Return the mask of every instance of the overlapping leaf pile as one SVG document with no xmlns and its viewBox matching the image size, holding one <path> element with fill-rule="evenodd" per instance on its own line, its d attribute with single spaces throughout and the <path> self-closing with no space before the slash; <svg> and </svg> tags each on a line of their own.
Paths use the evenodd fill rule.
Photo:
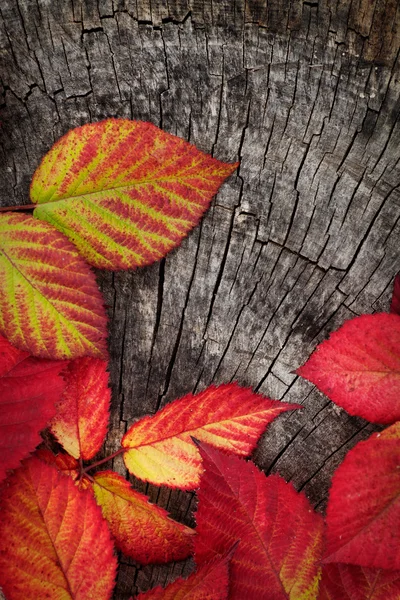
<svg viewBox="0 0 400 600">
<path fill-rule="evenodd" d="M 187 490 L 198 489 L 197 529 L 177 522 L 133 488 L 125 478 L 111 470 L 91 472 L 106 460 L 90 463 L 103 444 L 107 431 L 110 397 L 107 372 L 105 314 L 92 272 L 80 255 L 95 266 L 116 269 L 145 265 L 161 257 L 195 225 L 225 177 L 237 166 L 221 163 L 149 124 L 112 120 L 79 128 L 64 136 L 48 153 L 33 178 L 31 194 L 36 206 L 33 217 L 0 214 L 0 330 L 8 339 L 0 338 L 0 427 L 3 459 L 0 474 L 4 478 L 0 500 L 0 583 L 8 600 L 51 598 L 106 600 L 111 597 L 117 565 L 113 547 L 142 564 L 163 563 L 195 555 L 196 571 L 186 579 L 139 595 L 137 600 L 244 600 L 391 600 L 400 599 L 400 344 L 399 275 L 396 279 L 390 314 L 367 315 L 349 321 L 321 345 L 298 372 L 350 413 L 390 426 L 353 447 L 333 476 L 326 519 L 314 512 L 307 499 L 277 475 L 267 477 L 247 460 L 269 423 L 284 412 L 301 408 L 264 397 L 234 383 L 209 388 L 194 396 L 190 394 L 132 425 L 121 440 L 120 453 L 130 474 L 147 482 Z M 41 449 L 15 467 L 39 444 L 39 431 L 47 424 L 64 451 L 57 454 Z"/>
</svg>

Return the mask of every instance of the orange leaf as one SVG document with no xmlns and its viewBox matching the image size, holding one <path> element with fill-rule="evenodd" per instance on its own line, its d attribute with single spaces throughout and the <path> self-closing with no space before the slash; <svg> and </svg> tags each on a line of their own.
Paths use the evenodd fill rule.
<svg viewBox="0 0 400 600">
<path fill-rule="evenodd" d="M 364 315 L 348 321 L 326 341 L 319 345 L 305 365 L 298 369 L 297 373 L 313 383 L 334 402 L 350 413 L 376 423 L 392 423 L 400 418 L 400 316 L 395 314 L 378 313 L 373 315 Z"/>
<path fill-rule="evenodd" d="M 193 549 L 193 530 L 171 519 L 165 510 L 149 502 L 146 496 L 132 489 L 129 483 L 119 475 L 111 471 L 105 471 L 94 475 L 93 490 L 97 503 L 101 506 L 104 518 L 107 520 L 117 546 L 123 552 L 142 564 L 161 563 L 187 558 Z"/>
<path fill-rule="evenodd" d="M 318 600 L 398 600 L 400 597 L 400 571 L 391 571 L 379 569 L 371 569 L 353 565 L 335 563 L 323 566 Z"/>
<path fill-rule="evenodd" d="M 201 459 L 198 451 L 191 439 L 192 436 L 233 453 L 245 456 L 250 454 L 267 425 L 281 413 L 299 407 L 269 399 L 254 393 L 248 388 L 242 388 L 234 383 L 217 387 L 213 386 L 196 395 L 189 394 L 167 406 L 153 417 L 145 417 L 133 425 L 122 439 L 122 446 L 128 450 L 124 454 L 124 461 L 129 471 L 139 478 L 159 485 L 163 484 L 182 489 L 193 489 L 198 486 L 201 470 Z"/>
<path fill-rule="evenodd" d="M 92 264 L 100 268 L 123 269 L 146 265 L 158 260 L 181 242 L 183 238 L 197 223 L 225 178 L 235 170 L 238 164 L 225 164 L 201 152 L 185 141 L 162 131 L 150 123 L 117 119 L 109 119 L 104 121 L 85 125 L 69 132 L 56 143 L 44 158 L 33 178 L 31 188 L 31 200 L 38 205 L 33 215 L 52 224 L 74 242 L 83 256 Z"/>
<path fill-rule="evenodd" d="M 21 459 L 25 458 L 42 440 L 39 434 L 55 413 L 55 403 L 59 398 L 64 387 L 64 382 L 60 374 L 66 363 L 62 361 L 53 361 L 35 358 L 24 352 L 15 348 L 4 338 L 0 335 L 0 448 L 1 452 L 0 475 L 0 480 L 6 477 L 6 471 L 18 466 Z"/>
<path fill-rule="evenodd" d="M 36 356 L 52 359 L 67 359 L 85 355 L 106 357 L 106 317 L 100 292 L 97 286 L 94 274 L 71 243 L 53 227 L 46 223 L 42 223 L 28 215 L 4 213 L 0 215 L 0 331 L 15 346 Z"/>
<path fill-rule="evenodd" d="M 206 444 L 199 443 L 205 471 L 202 477 L 198 495 L 199 505 L 196 517 L 197 523 L 195 543 L 196 564 L 200 564 L 226 552 L 236 540 L 240 541 L 231 562 L 230 573 L 230 600 L 259 600 L 264 597 L 276 600 L 317 599 L 320 570 L 319 564 L 322 550 L 323 519 L 314 512 L 305 496 L 296 492 L 293 487 L 277 475 L 267 477 L 252 463 L 223 453 Z"/>
<path fill-rule="evenodd" d="M 116 569 L 116 562 L 108 528 L 90 492 L 79 490 L 71 479 L 61 474 L 53 467 L 32 456 L 8 481 L 8 486 L 4 488 L 1 500 L 0 547 L 0 583 L 8 600 L 40 600 L 47 598 L 70 600 L 107 600 L 111 596 Z"/>
<path fill-rule="evenodd" d="M 51 430 L 65 450 L 73 457 L 89 460 L 95 456 L 100 449 L 106 436 L 109 416 L 110 389 L 108 383 L 107 363 L 102 360 L 89 357 L 85 357 L 71 361 L 65 375 L 66 386 L 60 401 L 57 406 L 57 413 L 51 424 Z"/>
<path fill-rule="evenodd" d="M 359 442 L 347 455 L 334 474 L 327 509 L 327 542 L 324 562 L 340 562 L 360 565 L 366 567 L 400 570 L 399 526 L 400 522 L 400 479 L 399 472 L 400 458 L 400 428 L 396 424 L 383 432 L 375 434 L 365 441 Z"/>
<path fill-rule="evenodd" d="M 180 578 L 168 586 L 164 589 L 160 586 L 138 596 L 136 600 L 226 600 L 228 596 L 229 572 L 229 563 L 232 553 L 230 552 L 226 555 L 215 559 L 203 565 L 186 579 Z"/>
</svg>

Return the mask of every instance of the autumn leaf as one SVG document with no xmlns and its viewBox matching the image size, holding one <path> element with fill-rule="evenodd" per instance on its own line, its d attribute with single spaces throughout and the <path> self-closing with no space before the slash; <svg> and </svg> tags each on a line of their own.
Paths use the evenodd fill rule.
<svg viewBox="0 0 400 600">
<path fill-rule="evenodd" d="M 141 419 L 131 427 L 122 439 L 122 446 L 127 450 L 124 454 L 124 461 L 129 471 L 141 479 L 160 485 L 164 484 L 182 489 L 195 489 L 198 485 L 201 472 L 201 460 L 198 450 L 192 442 L 191 436 L 233 453 L 245 456 L 250 454 L 267 425 L 281 413 L 300 406 L 274 401 L 253 392 L 248 388 L 242 388 L 235 383 L 211 387 L 196 395 L 189 394 L 165 407 L 154 416 Z"/>
<path fill-rule="evenodd" d="M 0 448 L 1 452 L 0 473 L 0 480 L 5 479 L 8 469 L 16 468 L 21 460 L 27 456 L 41 441 L 40 432 L 44 428 L 55 413 L 55 403 L 59 399 L 64 387 L 64 382 L 60 374 L 67 364 L 62 361 L 53 361 L 35 358 L 11 345 L 8 340 L 0 336 Z"/>
<path fill-rule="evenodd" d="M 51 430 L 65 450 L 73 457 L 89 460 L 95 456 L 100 449 L 107 433 L 109 414 L 110 391 L 108 384 L 107 362 L 91 357 L 82 357 L 71 362 L 65 374 L 66 386 L 63 394 L 57 406 L 57 413 L 51 424 Z"/>
<path fill-rule="evenodd" d="M 395 314 L 400 315 L 400 271 L 396 276 L 394 282 L 392 299 L 390 308 L 390 312 Z"/>
<path fill-rule="evenodd" d="M 383 432 L 372 435 L 368 440 L 360 442 L 349 452 L 334 474 L 327 509 L 327 541 L 324 561 L 349 563 L 367 567 L 400 570 L 399 526 L 400 520 L 400 478 L 399 474 L 400 456 L 400 429 L 397 424 Z"/>
<path fill-rule="evenodd" d="M 318 600 L 398 600 L 400 597 L 400 571 L 391 571 L 380 569 L 371 569 L 354 565 L 350 565 L 337 563 L 332 563 L 323 567 Z"/>
<path fill-rule="evenodd" d="M 112 471 L 107 471 L 94 474 L 93 492 L 114 537 L 116 545 L 125 554 L 142 564 L 161 563 L 187 558 L 193 549 L 193 530 L 171 519 L 165 510 L 149 502 L 148 497 L 132 489 L 130 485 L 123 477 Z"/>
<path fill-rule="evenodd" d="M 195 543 L 195 562 L 200 565 L 218 555 L 222 555 L 236 540 L 241 540 L 230 563 L 230 600 L 285 600 L 316 600 L 320 573 L 319 563 L 322 550 L 323 518 L 314 512 L 305 496 L 298 493 L 278 475 L 264 476 L 253 463 L 223 453 L 204 443 L 199 443 L 205 471 L 201 479 L 200 489 L 198 493 L 199 505 L 196 517 L 197 523 Z"/>
<path fill-rule="evenodd" d="M 47 223 L 42 223 L 28 215 L 5 213 L 0 215 L 0 332 L 15 346 L 38 357 L 53 359 L 67 359 L 85 355 L 106 357 L 106 317 L 101 296 L 93 273 L 74 247 L 66 238 Z"/>
<path fill-rule="evenodd" d="M 41 460 L 52 466 L 54 466 L 61 472 L 65 475 L 69 475 L 74 480 L 76 480 L 79 474 L 79 465 L 78 461 L 69 454 L 61 453 L 55 454 L 49 450 L 44 448 L 40 448 L 36 450 L 34 455 Z"/>
<path fill-rule="evenodd" d="M 229 572 L 229 563 L 232 553 L 230 552 L 222 557 L 217 557 L 213 560 L 203 565 L 186 579 L 179 578 L 164 589 L 160 586 L 138 596 L 136 600 L 226 600 L 228 596 Z"/>
<path fill-rule="evenodd" d="M 62 137 L 46 155 L 34 175 L 31 186 L 31 200 L 38 205 L 33 215 L 52 224 L 74 242 L 87 261 L 99 268 L 125 269 L 149 264 L 161 258 L 181 242 L 183 238 L 197 223 L 225 178 L 237 168 L 238 164 L 225 164 L 201 152 L 183 140 L 162 131 L 150 123 L 117 119 L 108 119 L 101 122 L 85 125 L 72 130 Z"/>
<path fill-rule="evenodd" d="M 65 600 L 106 600 L 110 598 L 114 583 L 116 564 L 108 528 L 90 492 L 79 490 L 71 479 L 61 474 L 53 467 L 32 456 L 8 481 L 8 485 L 3 490 L 1 501 L 0 542 L 0 584 L 8 600 L 35 600 L 47 598 L 59 598 Z"/>
<path fill-rule="evenodd" d="M 307 362 L 297 370 L 298 374 L 312 382 L 334 402 L 353 415 L 360 416 L 374 423 L 392 423 L 400 419 L 400 316 L 393 314 L 379 313 L 372 315 L 365 315 L 349 320 L 337 331 L 332 334 L 329 340 L 320 344 Z"/>
</svg>

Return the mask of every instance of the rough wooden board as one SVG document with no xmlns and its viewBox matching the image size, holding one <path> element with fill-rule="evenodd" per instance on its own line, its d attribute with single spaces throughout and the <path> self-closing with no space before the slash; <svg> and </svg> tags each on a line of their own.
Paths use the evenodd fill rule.
<svg viewBox="0 0 400 600">
<path fill-rule="evenodd" d="M 303 404 L 304 410 L 282 415 L 264 437 L 253 457 L 267 472 L 277 471 L 307 493 L 313 504 L 323 510 L 331 475 L 349 448 L 373 430 L 365 421 L 350 417 L 290 372 L 304 362 L 316 344 L 352 315 L 387 309 L 394 275 L 399 270 L 400 158 L 399 10 L 395 0 L 377 1 L 323 0 L 319 2 L 243 0 L 212 2 L 208 0 L 113 0 L 91 1 L 2 0 L 0 11 L 1 106 L 0 193 L 2 205 L 26 203 L 30 178 L 40 159 L 58 137 L 74 126 L 111 116 L 148 120 L 224 160 L 241 160 L 241 167 L 222 189 L 202 223 L 180 246 L 158 265 L 128 273 L 97 273 L 111 317 L 112 428 L 103 453 L 117 450 L 122 433 L 135 419 L 190 391 L 201 390 L 212 382 L 236 380 L 275 398 Z M 189 572 L 192 561 L 166 566 L 141 568 L 124 558 L 119 571 L 115 598 L 123 600 L 135 593 Z M 192 522 L 193 495 L 163 490 L 135 481 L 134 485 L 188 524 Z M 114 460 L 114 468 L 126 475 L 121 458 Z"/>
</svg>

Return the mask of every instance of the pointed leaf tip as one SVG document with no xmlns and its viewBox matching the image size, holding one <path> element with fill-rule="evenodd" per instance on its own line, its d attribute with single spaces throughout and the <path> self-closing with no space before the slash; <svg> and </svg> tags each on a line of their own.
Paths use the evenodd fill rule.
<svg viewBox="0 0 400 600">
<path fill-rule="evenodd" d="M 163 484 L 182 489 L 194 489 L 198 486 L 202 468 L 199 452 L 191 438 L 208 442 L 226 451 L 245 456 L 251 453 L 264 430 L 279 414 L 297 408 L 297 406 L 269 399 L 250 390 L 233 383 L 219 386 L 211 386 L 201 393 L 194 395 L 190 394 L 168 405 L 154 416 L 141 419 L 132 426 L 122 439 L 122 446 L 126 449 L 124 460 L 129 471 L 138 477 L 159 485 Z"/>
<path fill-rule="evenodd" d="M 229 588 L 229 564 L 231 557 L 231 551 L 222 556 L 215 557 L 210 561 L 199 568 L 186 579 L 180 578 L 168 586 L 164 589 L 159 586 L 156 588 L 138 596 L 136 600 L 175 600 L 179 599 L 202 600 L 227 600 Z"/>
<path fill-rule="evenodd" d="M 9 600 L 36 600 L 44 598 L 59 598 L 74 600 L 109 600 L 113 589 L 116 570 L 116 562 L 108 528 L 90 491 L 79 491 L 72 479 L 59 473 L 56 468 L 32 456 L 8 481 L 8 486 L 3 489 L 1 500 L 0 541 L 0 561 L 1 583 L 4 593 Z"/>
<path fill-rule="evenodd" d="M 102 303 L 102 298 L 92 271 L 71 243 L 51 225 L 37 220 L 28 215 L 5 213 L 0 215 L 0 332 L 16 347 L 38 357 L 52 359 L 67 359 L 85 355 L 106 358 L 107 319 Z"/>
<path fill-rule="evenodd" d="M 304 365 L 297 370 L 297 374 L 312 382 L 333 401 L 352 415 L 359 416 L 372 422 L 386 424 L 400 420 L 400 399 L 399 388 L 400 366 L 400 316 L 394 314 L 378 313 L 371 315 L 364 315 L 350 320 L 330 336 L 329 340 L 322 342 Z"/>
<path fill-rule="evenodd" d="M 109 119 L 72 129 L 58 141 L 46 155 L 34 175 L 31 186 L 31 200 L 38 205 L 34 212 L 35 217 L 49 222 L 70 238 L 89 263 L 97 267 L 115 270 L 147 265 L 163 257 L 182 240 L 197 223 L 225 178 L 237 168 L 238 164 L 225 164 L 198 150 L 194 146 L 175 136 L 162 131 L 151 123 L 121 119 Z"/>
</svg>

